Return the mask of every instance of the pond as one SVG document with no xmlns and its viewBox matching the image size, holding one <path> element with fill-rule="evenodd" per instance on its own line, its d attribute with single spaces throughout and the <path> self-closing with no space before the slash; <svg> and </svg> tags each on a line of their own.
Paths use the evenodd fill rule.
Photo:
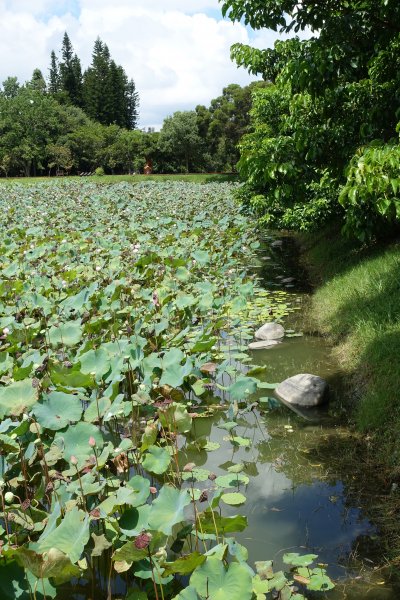
<svg viewBox="0 0 400 600">
<path fill-rule="evenodd" d="M 359 439 L 346 425 L 342 375 L 325 340 L 313 331 L 305 318 L 311 290 L 291 237 L 267 235 L 259 244 L 252 220 L 238 213 L 229 185 L 160 184 L 103 186 L 75 182 L 37 187 L 11 186 L 4 196 L 0 220 L 2 260 L 0 335 L 0 599 L 154 600 L 250 600 L 253 595 L 284 598 L 395 599 L 397 593 L 385 582 L 381 537 L 368 507 L 375 493 L 374 473 L 365 468 Z M 325 377 L 331 388 L 331 403 L 321 410 L 292 410 L 276 399 L 276 383 L 303 371 Z M 284 341 L 269 350 L 248 351 L 255 329 L 271 319 L 284 323 Z M 231 581 L 235 592 L 226 592 L 220 581 Z"/>
</svg>

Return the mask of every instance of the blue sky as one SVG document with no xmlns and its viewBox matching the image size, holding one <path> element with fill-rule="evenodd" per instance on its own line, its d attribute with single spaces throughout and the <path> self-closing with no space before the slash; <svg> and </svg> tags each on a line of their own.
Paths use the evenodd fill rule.
<svg viewBox="0 0 400 600">
<path fill-rule="evenodd" d="M 164 118 L 177 110 L 192 110 L 198 104 L 207 104 L 222 92 L 222 88 L 230 83 L 248 84 L 252 79 L 243 69 L 239 69 L 230 61 L 229 50 L 234 42 L 248 43 L 261 47 L 271 46 L 278 35 L 270 31 L 253 32 L 242 24 L 223 20 L 218 0 L 105 0 L 0 0 L 0 20 L 2 24 L 0 42 L 0 83 L 8 76 L 17 76 L 22 83 L 30 78 L 33 70 L 39 67 L 47 77 L 51 50 L 59 51 L 63 35 L 66 30 L 85 69 L 90 62 L 94 40 L 99 36 L 109 47 L 112 56 L 134 80 L 141 99 L 140 126 L 161 126 Z"/>
</svg>

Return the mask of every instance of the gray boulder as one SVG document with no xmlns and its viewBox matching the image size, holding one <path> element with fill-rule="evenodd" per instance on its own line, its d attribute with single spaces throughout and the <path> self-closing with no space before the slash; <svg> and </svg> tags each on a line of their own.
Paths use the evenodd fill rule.
<svg viewBox="0 0 400 600">
<path fill-rule="evenodd" d="M 263 340 L 261 341 L 253 342 L 248 345 L 248 349 L 250 350 L 267 349 L 277 345 L 280 343 L 278 340 Z"/>
<path fill-rule="evenodd" d="M 285 402 L 295 405 L 305 407 L 314 407 L 323 404 L 327 401 L 327 393 L 328 385 L 325 380 L 318 376 L 307 374 L 298 374 L 283 381 L 275 390 L 276 394 Z"/>
<path fill-rule="evenodd" d="M 255 336 L 256 340 L 274 340 L 281 339 L 284 335 L 284 329 L 282 325 L 276 323 L 270 322 L 272 323 L 266 323 L 255 332 Z"/>
</svg>

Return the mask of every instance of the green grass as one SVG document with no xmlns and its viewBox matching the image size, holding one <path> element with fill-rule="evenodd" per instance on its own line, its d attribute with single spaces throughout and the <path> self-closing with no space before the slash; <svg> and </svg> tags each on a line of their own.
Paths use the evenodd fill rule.
<svg viewBox="0 0 400 600">
<path fill-rule="evenodd" d="M 107 184 L 123 181 L 131 183 L 139 183 L 145 181 L 165 181 L 169 180 L 176 181 L 181 181 L 193 183 L 207 183 L 218 182 L 235 181 L 238 177 L 234 174 L 215 174 L 202 174 L 177 174 L 155 175 L 112 175 L 81 177 L 77 176 L 61 177 L 33 177 L 7 178 L 0 178 L 0 184 L 5 184 L 17 182 L 23 184 L 35 184 L 44 181 L 55 181 L 59 182 L 65 180 L 77 180 L 81 181 L 84 180 Z"/>
<path fill-rule="evenodd" d="M 356 400 L 354 414 L 358 429 L 376 433 L 387 452 L 398 436 L 400 429 L 400 245 L 393 241 L 384 245 L 377 245 L 367 248 L 344 239 L 335 231 L 326 231 L 317 236 L 302 237 L 306 260 L 310 263 L 314 279 L 319 279 L 319 287 L 314 294 L 311 315 L 317 328 L 330 336 L 336 346 L 337 353 L 344 369 L 351 377 L 353 396 Z"/>
</svg>

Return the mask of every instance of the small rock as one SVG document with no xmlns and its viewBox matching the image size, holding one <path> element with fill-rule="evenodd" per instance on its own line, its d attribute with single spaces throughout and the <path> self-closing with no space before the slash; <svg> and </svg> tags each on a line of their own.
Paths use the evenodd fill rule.
<svg viewBox="0 0 400 600">
<path fill-rule="evenodd" d="M 284 401 L 296 405 L 306 407 L 314 407 L 322 404 L 327 401 L 327 391 L 328 385 L 325 380 L 318 376 L 307 374 L 298 374 L 283 381 L 276 389 L 276 394 Z"/>
<path fill-rule="evenodd" d="M 293 277 L 288 277 L 283 279 L 282 278 L 282 283 L 287 284 L 287 283 L 291 283 L 295 281 L 295 278 Z"/>
<path fill-rule="evenodd" d="M 256 340 L 274 340 L 281 339 L 284 335 L 284 329 L 282 325 L 272 322 L 265 324 L 261 327 L 255 332 L 255 336 Z"/>
<path fill-rule="evenodd" d="M 283 245 L 283 241 L 281 240 L 275 240 L 275 241 L 271 243 L 271 247 L 279 247 Z"/>
<path fill-rule="evenodd" d="M 276 340 L 265 340 L 261 341 L 253 342 L 248 345 L 248 349 L 251 350 L 266 349 L 270 348 L 279 344 L 280 342 Z"/>
</svg>

